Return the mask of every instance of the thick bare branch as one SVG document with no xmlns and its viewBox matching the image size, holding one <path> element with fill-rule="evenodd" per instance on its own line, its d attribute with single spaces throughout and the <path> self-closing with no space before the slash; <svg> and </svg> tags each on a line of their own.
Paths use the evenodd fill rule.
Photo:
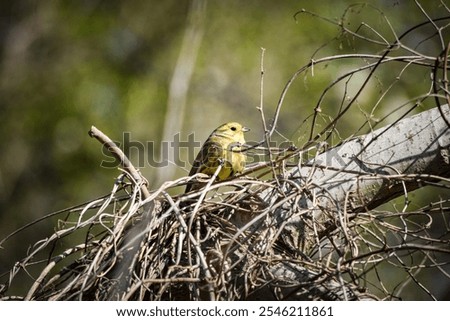
<svg viewBox="0 0 450 321">
<path fill-rule="evenodd" d="M 437 107 L 411 117 L 403 119 L 393 124 L 377 130 L 369 134 L 355 138 L 325 152 L 293 172 L 292 177 L 300 176 L 298 184 L 305 184 L 312 187 L 309 192 L 324 195 L 314 201 L 325 210 L 329 210 L 331 206 L 341 208 L 345 200 L 353 213 L 361 209 L 372 209 L 404 192 L 413 190 L 419 187 L 427 181 L 438 181 L 444 178 L 450 178 L 450 162 L 449 158 L 450 132 Z M 442 107 L 446 116 L 450 116 L 448 105 Z M 303 205 L 308 206 L 310 200 Z"/>
</svg>

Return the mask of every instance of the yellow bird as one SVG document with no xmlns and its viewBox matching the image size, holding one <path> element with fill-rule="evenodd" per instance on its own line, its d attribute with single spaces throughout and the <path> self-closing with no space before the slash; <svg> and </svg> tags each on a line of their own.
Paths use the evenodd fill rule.
<svg viewBox="0 0 450 321">
<path fill-rule="evenodd" d="M 217 180 L 224 180 L 244 170 L 246 158 L 242 151 L 242 147 L 245 143 L 244 135 L 249 129 L 236 122 L 230 122 L 220 126 L 214 130 L 205 142 L 197 156 L 189 173 L 189 177 L 198 173 L 202 173 L 211 176 L 215 173 L 221 163 L 222 167 L 217 176 Z M 186 187 L 186 193 L 194 189 L 200 188 L 201 184 L 188 183 Z"/>
</svg>

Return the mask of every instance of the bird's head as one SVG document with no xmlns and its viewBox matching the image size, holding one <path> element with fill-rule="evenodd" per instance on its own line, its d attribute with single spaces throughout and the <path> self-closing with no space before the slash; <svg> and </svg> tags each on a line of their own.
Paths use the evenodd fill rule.
<svg viewBox="0 0 450 321">
<path fill-rule="evenodd" d="M 239 123 L 235 122 L 229 122 L 218 127 L 213 133 L 215 136 L 229 139 L 234 142 L 240 143 L 241 144 L 245 144 L 245 142 L 244 133 L 250 130 L 249 128 L 243 126 Z"/>
</svg>

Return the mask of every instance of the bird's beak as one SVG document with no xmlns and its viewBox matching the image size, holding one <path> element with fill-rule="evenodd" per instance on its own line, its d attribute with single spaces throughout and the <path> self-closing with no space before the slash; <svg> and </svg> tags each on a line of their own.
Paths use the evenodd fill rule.
<svg viewBox="0 0 450 321">
<path fill-rule="evenodd" d="M 242 131 L 245 132 L 251 131 L 250 130 L 250 128 L 244 127 L 242 127 Z"/>
</svg>

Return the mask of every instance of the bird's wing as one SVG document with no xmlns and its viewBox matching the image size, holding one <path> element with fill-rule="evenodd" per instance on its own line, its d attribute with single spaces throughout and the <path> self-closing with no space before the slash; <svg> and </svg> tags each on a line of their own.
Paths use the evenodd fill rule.
<svg viewBox="0 0 450 321">
<path fill-rule="evenodd" d="M 197 155 L 195 160 L 189 173 L 189 176 L 199 173 L 204 173 L 209 175 L 213 174 L 219 163 L 217 162 L 223 153 L 223 149 L 221 148 L 220 144 L 209 139 L 204 143 L 201 149 Z M 192 189 L 193 185 L 192 183 L 188 183 L 186 187 L 186 193 Z"/>
<path fill-rule="evenodd" d="M 211 140 L 207 140 L 202 147 L 202 148 L 195 159 L 191 170 L 189 176 L 199 173 L 203 173 L 211 175 L 214 173 L 215 168 L 219 165 L 218 160 L 221 157 L 223 157 L 223 150 L 219 143 L 215 142 Z"/>
</svg>

